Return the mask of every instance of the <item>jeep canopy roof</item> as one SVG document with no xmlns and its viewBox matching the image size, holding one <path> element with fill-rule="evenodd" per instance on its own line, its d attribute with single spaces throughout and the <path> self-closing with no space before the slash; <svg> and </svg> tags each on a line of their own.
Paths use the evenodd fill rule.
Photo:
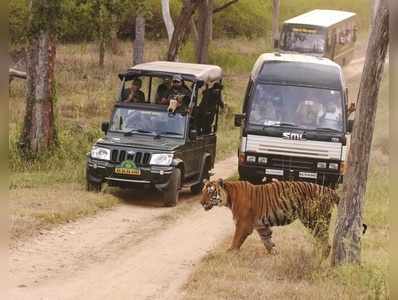
<svg viewBox="0 0 398 300">
<path fill-rule="evenodd" d="M 332 89 L 338 90 L 343 89 L 344 85 L 341 67 L 337 64 L 329 59 L 297 54 L 263 53 L 257 60 L 251 73 L 251 79 L 270 83 L 298 85 Z"/>
<path fill-rule="evenodd" d="M 197 81 L 202 81 L 208 83 L 210 83 L 221 79 L 223 74 L 221 68 L 215 65 L 185 63 L 162 61 L 155 61 L 153 62 L 139 64 L 133 67 L 128 69 L 126 73 L 119 74 L 119 77 L 129 79 L 139 76 L 172 76 L 178 74 L 182 76 L 184 80 Z"/>
</svg>

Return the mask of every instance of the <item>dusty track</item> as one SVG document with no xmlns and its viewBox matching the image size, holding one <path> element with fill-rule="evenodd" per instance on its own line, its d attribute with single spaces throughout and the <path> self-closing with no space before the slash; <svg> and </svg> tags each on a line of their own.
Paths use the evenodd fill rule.
<svg viewBox="0 0 398 300">
<path fill-rule="evenodd" d="M 159 208 L 158 195 L 147 195 L 143 193 L 125 196 L 130 200 L 112 210 L 103 212 L 94 217 L 86 218 L 74 223 L 59 227 L 45 234 L 24 242 L 19 242 L 10 252 L 10 272 L 11 286 L 9 290 L 8 299 L 174 299 L 179 297 L 179 289 L 187 278 L 195 264 L 221 239 L 232 232 L 233 226 L 230 213 L 224 208 L 205 213 L 199 206 L 197 197 L 193 197 L 188 193 L 183 193 L 181 202 L 177 208 Z M 363 44 L 355 59 L 344 70 L 349 87 L 354 89 L 351 95 L 355 95 L 356 85 L 352 86 L 350 80 L 362 73 L 364 48 Z M 216 177 L 224 178 L 234 174 L 237 164 L 235 156 L 216 164 Z"/>
<path fill-rule="evenodd" d="M 224 210 L 216 210 L 211 213 L 205 213 L 199 206 L 197 197 L 191 197 L 189 193 L 185 193 L 181 204 L 175 209 L 156 208 L 159 204 L 156 195 L 145 196 L 142 194 L 110 211 L 104 212 L 94 217 L 60 227 L 34 239 L 19 243 L 10 253 L 10 274 L 11 280 L 10 299 L 103 299 L 107 298 L 122 299 L 171 299 L 177 296 L 178 289 L 183 283 L 195 263 L 218 241 L 232 229 L 232 221 L 228 212 Z M 227 177 L 234 174 L 237 158 L 233 157 L 217 164 L 215 168 L 218 177 Z"/>
</svg>

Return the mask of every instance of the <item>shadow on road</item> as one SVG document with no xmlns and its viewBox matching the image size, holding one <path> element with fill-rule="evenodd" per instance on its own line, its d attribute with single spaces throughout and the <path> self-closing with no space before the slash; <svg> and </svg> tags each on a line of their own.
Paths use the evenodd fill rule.
<svg viewBox="0 0 398 300">
<path fill-rule="evenodd" d="M 162 193 L 154 189 L 124 189 L 113 187 L 107 187 L 105 192 L 110 194 L 120 199 L 124 204 L 136 206 L 147 207 L 164 207 L 163 202 L 163 197 Z M 194 196 L 188 189 L 184 189 L 180 191 L 179 198 L 179 202 L 185 202 L 194 200 Z"/>
</svg>

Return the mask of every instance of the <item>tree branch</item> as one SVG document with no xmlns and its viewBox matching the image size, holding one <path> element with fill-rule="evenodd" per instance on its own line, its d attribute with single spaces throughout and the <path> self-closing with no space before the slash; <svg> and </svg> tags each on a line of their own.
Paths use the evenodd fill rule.
<svg viewBox="0 0 398 300">
<path fill-rule="evenodd" d="M 213 10 L 213 14 L 217 13 L 225 9 L 231 5 L 236 3 L 240 0 L 232 0 L 224 4 L 219 7 L 218 7 Z"/>
<path fill-rule="evenodd" d="M 26 79 L 27 77 L 27 76 L 26 72 L 20 71 L 10 68 L 9 69 L 9 79 L 12 80 L 14 78 Z"/>
</svg>

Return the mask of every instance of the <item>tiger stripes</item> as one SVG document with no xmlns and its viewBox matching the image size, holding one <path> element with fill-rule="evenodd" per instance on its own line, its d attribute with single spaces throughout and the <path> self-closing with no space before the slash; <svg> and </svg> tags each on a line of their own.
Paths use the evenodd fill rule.
<svg viewBox="0 0 398 300">
<path fill-rule="evenodd" d="M 209 209 L 215 205 L 224 205 L 231 209 L 236 226 L 233 241 L 230 249 L 239 249 L 248 235 L 256 230 L 268 251 L 272 251 L 274 244 L 271 239 L 272 235 L 271 227 L 287 225 L 298 219 L 308 228 L 322 248 L 323 255 L 328 256 L 330 249 L 328 238 L 328 230 L 333 206 L 338 204 L 339 197 L 334 189 L 308 182 L 292 181 L 277 181 L 260 185 L 253 185 L 245 181 L 227 181 L 219 180 L 205 183 L 201 202 L 205 209 Z"/>
</svg>

